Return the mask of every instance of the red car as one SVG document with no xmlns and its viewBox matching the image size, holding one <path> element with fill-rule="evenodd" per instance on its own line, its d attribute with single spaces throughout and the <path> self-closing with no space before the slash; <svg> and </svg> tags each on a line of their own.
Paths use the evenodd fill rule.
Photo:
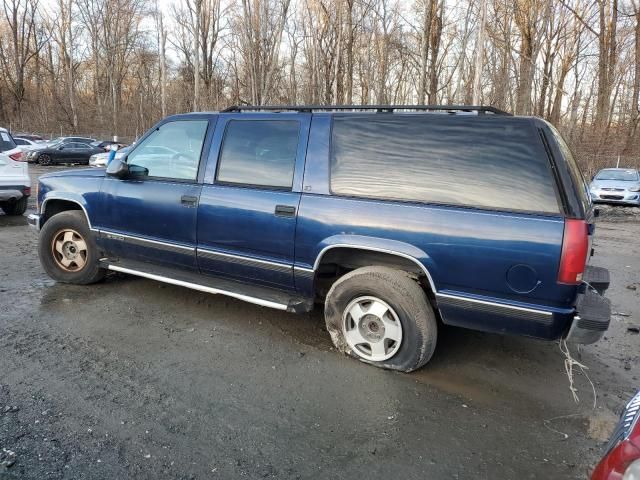
<svg viewBox="0 0 640 480">
<path fill-rule="evenodd" d="M 640 480 L 640 390 L 627 405 L 621 416 L 620 422 L 614 432 L 608 445 L 606 453 L 593 472 L 591 480 Z"/>
</svg>

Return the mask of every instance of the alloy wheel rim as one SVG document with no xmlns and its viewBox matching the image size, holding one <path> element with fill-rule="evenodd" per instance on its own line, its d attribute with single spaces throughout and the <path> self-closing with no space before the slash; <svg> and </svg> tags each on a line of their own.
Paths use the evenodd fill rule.
<svg viewBox="0 0 640 480">
<path fill-rule="evenodd" d="M 401 347 L 403 332 L 402 325 L 396 312 L 385 301 L 373 296 L 361 296 L 352 300 L 345 309 L 343 315 L 342 327 L 345 340 L 353 352 L 363 359 L 377 362 L 387 360 L 393 357 Z"/>
<path fill-rule="evenodd" d="M 56 233 L 53 237 L 51 244 L 52 255 L 58 267 L 67 272 L 77 272 L 83 269 L 86 264 L 88 251 L 86 242 L 82 236 L 76 231 L 72 229 L 63 229 Z"/>
<path fill-rule="evenodd" d="M 50 163 L 50 159 L 49 156 L 45 155 L 42 155 L 40 158 L 40 163 L 43 165 L 47 165 Z"/>
</svg>

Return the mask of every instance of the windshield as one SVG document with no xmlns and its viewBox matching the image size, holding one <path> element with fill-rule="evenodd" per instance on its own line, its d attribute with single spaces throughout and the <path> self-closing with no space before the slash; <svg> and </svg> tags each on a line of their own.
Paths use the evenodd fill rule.
<svg viewBox="0 0 640 480">
<path fill-rule="evenodd" d="M 639 179 L 638 172 L 634 170 L 604 170 L 599 172 L 595 178 L 597 180 L 605 180 L 628 181 L 636 181 Z"/>
</svg>

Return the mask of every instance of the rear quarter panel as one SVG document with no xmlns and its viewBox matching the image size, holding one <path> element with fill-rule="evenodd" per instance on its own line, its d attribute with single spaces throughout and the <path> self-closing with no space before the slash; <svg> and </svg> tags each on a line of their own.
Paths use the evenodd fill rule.
<svg viewBox="0 0 640 480">
<path fill-rule="evenodd" d="M 334 196 L 329 189 L 329 153 L 331 137 L 331 119 L 329 115 L 320 114 L 313 117 L 296 236 L 296 286 L 304 286 L 324 249 L 333 244 L 348 244 L 385 248 L 417 259 L 429 272 L 443 320 L 447 323 L 496 332 L 516 333 L 545 338 L 558 338 L 566 328 L 571 318 L 578 287 L 558 284 L 557 280 L 564 230 L 564 216 L 519 212 L 504 212 L 465 207 Z M 447 295 L 475 300 L 470 309 L 444 302 Z M 532 317 L 521 321 L 509 317 L 513 310 L 484 308 L 493 303 L 515 307 L 522 317 Z M 537 310 L 547 314 L 539 316 Z"/>
</svg>

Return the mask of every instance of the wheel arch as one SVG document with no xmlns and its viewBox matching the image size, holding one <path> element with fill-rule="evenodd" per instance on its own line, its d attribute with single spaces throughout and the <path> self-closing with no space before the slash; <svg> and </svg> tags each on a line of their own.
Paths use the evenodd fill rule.
<svg viewBox="0 0 640 480">
<path fill-rule="evenodd" d="M 44 199 L 41 208 L 41 216 L 42 214 L 41 226 L 45 224 L 52 216 L 65 211 L 76 210 L 82 211 L 88 223 L 90 230 L 93 230 L 89 216 L 85 207 L 79 200 L 62 197 L 50 197 Z"/>
<path fill-rule="evenodd" d="M 437 292 L 437 287 L 431 272 L 425 263 L 419 258 L 430 260 L 429 256 L 423 251 L 402 242 L 385 240 L 386 246 L 374 240 L 368 242 L 350 241 L 342 241 L 328 244 L 321 249 L 315 259 L 312 270 L 317 274 L 320 268 L 337 258 L 342 260 L 344 256 L 351 257 L 348 261 L 353 261 L 357 267 L 382 263 L 387 266 L 398 266 L 402 269 L 414 272 L 420 275 L 424 275 L 427 280 L 429 287 L 434 296 Z"/>
</svg>

